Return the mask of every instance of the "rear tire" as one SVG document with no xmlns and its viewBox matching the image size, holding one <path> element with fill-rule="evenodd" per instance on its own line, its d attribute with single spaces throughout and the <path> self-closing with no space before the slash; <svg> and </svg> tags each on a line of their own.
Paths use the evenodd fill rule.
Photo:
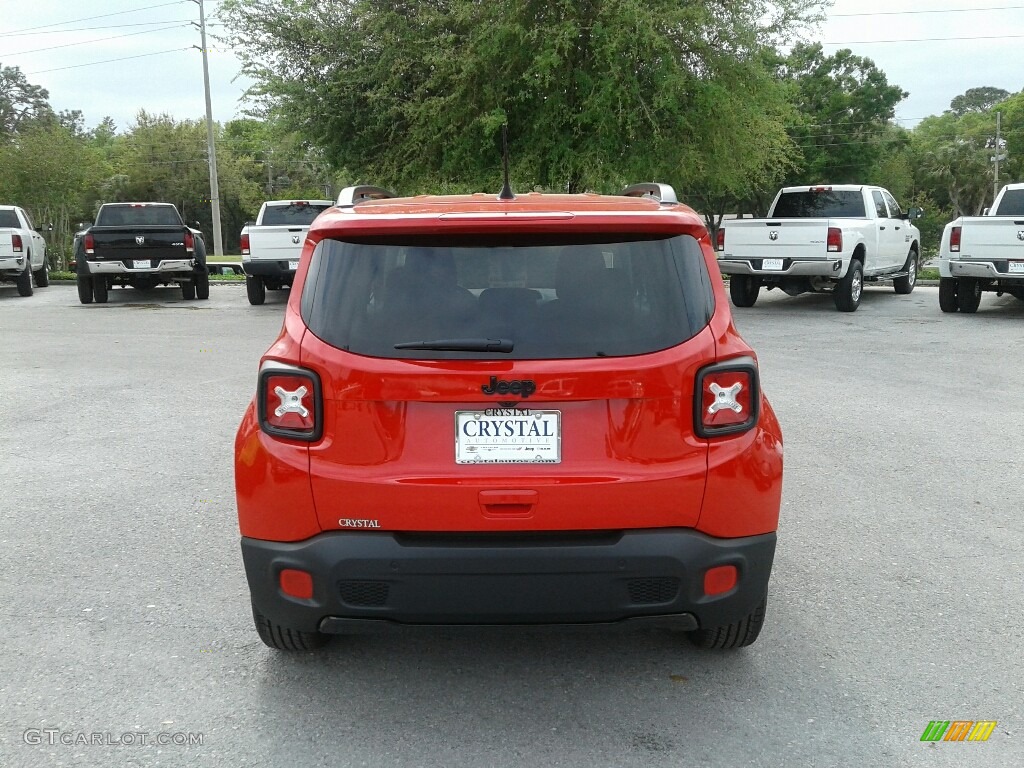
<svg viewBox="0 0 1024 768">
<path fill-rule="evenodd" d="M 191 281 L 180 283 L 181 292 L 184 300 L 194 300 L 196 297 L 196 287 L 195 282 Z"/>
<path fill-rule="evenodd" d="M 908 274 L 904 277 L 895 278 L 893 282 L 895 293 L 903 295 L 910 294 L 913 290 L 916 284 L 918 264 L 918 252 L 912 248 L 908 255 L 904 269 Z"/>
<path fill-rule="evenodd" d="M 248 300 L 251 305 L 256 306 L 264 304 L 266 297 L 266 286 L 262 278 L 253 276 L 246 275 L 246 287 Z"/>
<path fill-rule="evenodd" d="M 33 274 L 31 270 L 31 265 L 26 257 L 26 265 L 25 269 L 18 277 L 16 281 L 17 289 L 20 296 L 25 297 L 32 296 L 34 292 L 33 279 Z"/>
<path fill-rule="evenodd" d="M 108 286 L 105 277 L 101 276 L 92 278 L 93 288 L 93 296 L 96 303 L 100 304 L 108 302 Z"/>
<path fill-rule="evenodd" d="M 322 647 L 328 642 L 329 638 L 324 634 L 317 632 L 308 632 L 287 628 L 272 622 L 261 614 L 253 604 L 252 610 L 255 627 L 258 634 L 263 643 L 273 649 L 285 651 L 313 651 Z"/>
<path fill-rule="evenodd" d="M 208 300 L 210 293 L 210 277 L 208 271 L 196 272 L 193 281 L 196 298 L 202 300 Z"/>
<path fill-rule="evenodd" d="M 980 281 L 976 278 L 957 278 L 958 282 L 957 289 L 957 299 L 958 307 L 961 313 L 971 314 L 976 313 L 980 305 L 982 292 Z"/>
<path fill-rule="evenodd" d="M 34 273 L 35 281 L 37 287 L 48 287 L 49 283 L 48 272 L 48 264 L 45 258 L 42 267 Z"/>
<path fill-rule="evenodd" d="M 92 278 L 87 275 L 77 274 L 76 279 L 79 299 L 81 304 L 91 304 L 93 300 Z"/>
<path fill-rule="evenodd" d="M 851 261 L 846 275 L 839 281 L 834 290 L 834 300 L 836 308 L 842 312 L 853 312 L 858 308 L 863 292 L 863 266 L 859 259 L 854 258 Z"/>
<path fill-rule="evenodd" d="M 754 276 L 744 275 L 732 275 L 730 278 L 730 294 L 733 304 L 738 307 L 748 308 L 754 306 L 758 297 L 761 284 L 760 279 Z"/>
<path fill-rule="evenodd" d="M 957 278 L 951 278 L 940 277 L 939 284 L 939 305 L 942 312 L 949 313 L 953 313 L 957 312 L 959 308 L 957 295 L 958 283 Z"/>
<path fill-rule="evenodd" d="M 754 643 L 759 635 L 764 622 L 767 599 L 767 594 L 750 614 L 736 622 L 725 625 L 696 630 L 688 633 L 689 640 L 699 648 L 710 650 L 725 650 L 745 647 Z"/>
</svg>

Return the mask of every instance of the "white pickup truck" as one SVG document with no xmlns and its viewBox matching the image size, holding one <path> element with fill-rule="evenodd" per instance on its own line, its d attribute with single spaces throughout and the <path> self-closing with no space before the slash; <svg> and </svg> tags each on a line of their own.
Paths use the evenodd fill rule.
<svg viewBox="0 0 1024 768">
<path fill-rule="evenodd" d="M 897 294 L 909 294 L 914 288 L 919 265 L 920 231 L 911 223 L 924 212 L 917 207 L 903 213 L 893 196 L 883 188 L 861 185 L 783 187 L 777 195 L 766 219 L 732 219 L 724 221 L 717 234 L 720 272 L 730 277 L 730 295 L 736 307 L 753 307 L 761 287 L 779 288 L 792 297 L 805 292 L 832 292 L 837 310 L 851 313 L 859 307 L 864 283 L 892 279 Z"/>
<path fill-rule="evenodd" d="M 944 312 L 974 313 L 978 310 L 983 292 L 1009 293 L 1024 302 L 1024 182 L 1004 186 L 998 194 L 991 208 L 982 217 L 959 217 L 945 226 L 940 244 L 939 265 L 940 276 L 939 297 L 940 308 Z"/>
<path fill-rule="evenodd" d="M 263 203 L 255 222 L 246 225 L 241 232 L 242 269 L 245 273 L 248 299 L 251 305 L 263 305 L 267 289 L 278 290 L 292 284 L 307 232 L 311 223 L 323 211 L 336 205 L 333 200 L 276 200 Z"/>
<path fill-rule="evenodd" d="M 0 206 L 0 282 L 8 281 L 16 283 L 19 295 L 30 296 L 34 293 L 34 286 L 44 287 L 48 285 L 48 266 L 45 241 L 33 225 L 29 216 L 23 209 L 15 206 Z"/>
</svg>

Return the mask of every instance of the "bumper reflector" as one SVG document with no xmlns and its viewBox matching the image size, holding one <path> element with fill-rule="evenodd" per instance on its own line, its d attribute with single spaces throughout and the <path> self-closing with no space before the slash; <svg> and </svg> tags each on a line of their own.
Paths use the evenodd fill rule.
<svg viewBox="0 0 1024 768">
<path fill-rule="evenodd" d="M 279 579 L 280 589 L 287 595 L 300 599 L 311 599 L 313 595 L 313 581 L 311 575 L 307 572 L 294 569 L 285 569 L 280 572 Z"/>
<path fill-rule="evenodd" d="M 724 593 L 729 591 L 735 587 L 738 581 L 738 573 L 737 568 L 733 565 L 713 567 L 706 572 L 704 578 L 704 591 L 706 595 L 710 596 Z"/>
</svg>

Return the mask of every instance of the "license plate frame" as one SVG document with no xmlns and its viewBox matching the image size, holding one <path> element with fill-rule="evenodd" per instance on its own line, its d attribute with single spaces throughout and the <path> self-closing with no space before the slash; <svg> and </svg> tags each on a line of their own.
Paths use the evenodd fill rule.
<svg viewBox="0 0 1024 768">
<path fill-rule="evenodd" d="M 132 269 L 148 269 L 152 268 L 152 259 L 132 259 Z"/>
<path fill-rule="evenodd" d="M 491 408 L 482 410 L 455 410 L 455 463 L 461 465 L 484 464 L 514 464 L 555 465 L 561 463 L 561 411 L 542 409 Z M 467 427 L 470 422 L 478 422 L 476 427 Z M 479 422 L 485 422 L 487 426 L 481 427 Z M 502 433 L 492 436 L 495 431 Z"/>
<path fill-rule="evenodd" d="M 1024 261 L 1012 261 L 1008 261 L 1008 265 L 1007 269 L 1009 274 L 1019 274 L 1024 275 Z"/>
<path fill-rule="evenodd" d="M 288 265 L 288 269 L 293 272 L 298 270 L 299 265 L 299 260 L 289 260 Z"/>
<path fill-rule="evenodd" d="M 783 258 L 764 258 L 762 260 L 761 269 L 768 271 L 780 271 L 784 269 Z"/>
</svg>

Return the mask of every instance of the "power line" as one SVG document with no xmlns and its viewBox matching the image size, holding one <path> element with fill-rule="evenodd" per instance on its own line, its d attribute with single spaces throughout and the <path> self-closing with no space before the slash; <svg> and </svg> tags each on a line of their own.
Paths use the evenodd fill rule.
<svg viewBox="0 0 1024 768">
<path fill-rule="evenodd" d="M 822 44 L 827 45 L 871 44 L 891 43 L 920 42 L 944 41 L 953 42 L 959 41 L 982 40 L 1011 39 L 1024 38 L 1024 35 L 994 35 L 992 36 L 946 37 L 938 38 L 918 38 L 871 40 L 835 41 L 827 41 Z"/>
<path fill-rule="evenodd" d="M 190 26 L 190 24 L 175 24 L 175 25 L 153 29 L 90 40 L 70 43 L 25 51 L 16 52 L 7 56 L 17 56 L 46 51 L 60 49 L 123 38 L 163 31 Z"/>
<path fill-rule="evenodd" d="M 896 11 L 843 13 L 839 14 L 829 14 L 829 18 L 841 18 L 871 16 L 906 15 L 950 13 L 985 11 L 1016 10 L 1024 9 L 1024 6 L 1002 6 L 1000 7 L 970 8 L 957 8 L 918 10 Z"/>
<path fill-rule="evenodd" d="M 122 57 L 113 59 L 87 63 L 30 72 L 25 74 L 31 76 L 51 72 L 97 65 L 164 54 L 174 52 L 187 51 L 192 50 L 193 46 L 183 48 L 171 49 L 132 56 Z"/>
<path fill-rule="evenodd" d="M 175 2 L 164 3 L 156 5 L 135 8 L 125 11 L 117 12 L 53 23 L 17 30 L 5 34 L 17 34 L 29 31 L 75 23 L 79 22 L 128 14 L 151 9 L 180 4 L 186 0 L 175 0 Z"/>
<path fill-rule="evenodd" d="M 192 23 L 192 19 L 169 19 L 165 20 L 116 25 L 107 25 L 83 27 L 68 29 L 5 33 L 7 32 L 0 32 L 0 37 L 64 34 L 82 31 L 115 29 L 128 27 L 145 26 L 151 26 L 159 24 L 172 23 Z"/>
</svg>

